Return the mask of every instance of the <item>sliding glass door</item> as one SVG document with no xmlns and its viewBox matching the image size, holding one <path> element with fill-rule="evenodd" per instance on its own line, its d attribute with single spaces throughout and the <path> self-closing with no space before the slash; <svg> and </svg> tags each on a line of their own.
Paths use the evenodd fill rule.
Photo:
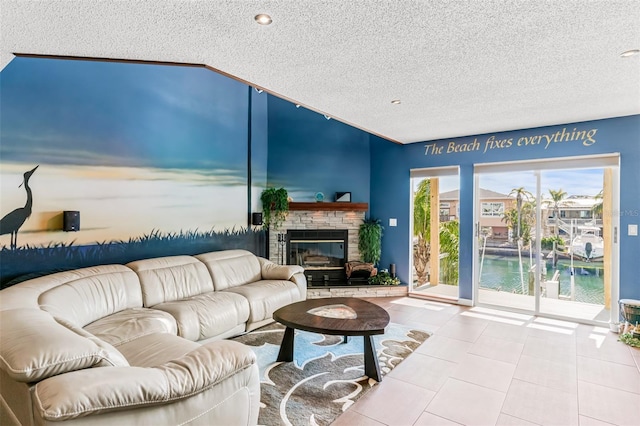
<svg viewBox="0 0 640 426">
<path fill-rule="evenodd" d="M 616 167 L 546 171 L 542 173 L 542 185 L 547 191 L 543 200 L 545 215 L 543 225 L 543 249 L 550 250 L 540 306 L 540 313 L 552 315 L 563 314 L 570 317 L 605 322 L 609 321 L 611 312 L 613 265 L 612 258 L 614 243 L 612 236 L 619 226 L 612 221 L 614 191 L 613 177 L 618 174 Z M 563 182 L 572 182 L 574 189 L 570 192 L 559 185 Z"/>
<path fill-rule="evenodd" d="M 616 212 L 618 204 L 618 156 L 584 157 L 539 162 L 481 165 L 475 167 L 476 241 L 476 276 L 474 288 L 477 304 L 498 306 L 552 317 L 573 319 L 585 322 L 604 323 L 617 320 L 618 245 L 616 236 L 619 228 Z"/>
</svg>

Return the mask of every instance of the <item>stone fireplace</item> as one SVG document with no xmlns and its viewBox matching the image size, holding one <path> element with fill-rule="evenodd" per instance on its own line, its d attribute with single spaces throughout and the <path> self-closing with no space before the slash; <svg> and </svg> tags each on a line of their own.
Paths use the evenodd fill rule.
<svg viewBox="0 0 640 426">
<path fill-rule="evenodd" d="M 302 265 L 305 269 L 308 281 L 310 274 L 312 279 L 309 285 L 315 285 L 327 281 L 331 284 L 346 285 L 346 276 L 344 272 L 344 263 L 348 261 L 361 260 L 358 248 L 358 230 L 365 217 L 365 211 L 350 211 L 328 210 L 329 206 L 337 203 L 290 203 L 305 205 L 306 210 L 298 210 L 291 207 L 286 219 L 277 231 L 271 230 L 269 234 L 269 259 L 279 264 L 301 264 L 300 261 L 307 261 L 307 265 Z M 310 250 L 304 260 L 301 257 L 305 249 Z M 291 250 L 295 249 L 293 255 L 299 257 L 293 260 Z M 303 243 L 304 240 L 319 242 Z M 317 207 L 326 210 L 311 210 Z M 329 279 L 325 281 L 325 275 L 329 275 Z M 291 241 L 297 241 L 292 247 Z M 325 257 L 332 258 L 329 262 Z M 340 260 L 335 259 L 340 254 Z M 311 253 L 315 253 L 315 259 Z"/>
<path fill-rule="evenodd" d="M 358 236 L 359 228 L 365 218 L 368 205 L 364 203 L 333 203 L 329 202 L 317 203 L 291 203 L 286 220 L 278 229 L 269 231 L 269 259 L 278 264 L 294 263 L 288 255 L 290 248 L 291 235 L 300 235 L 290 231 L 337 231 L 341 233 L 347 233 L 343 249 L 346 254 L 344 262 L 362 260 L 358 248 Z M 333 273 L 316 270 L 311 270 L 312 279 L 308 284 L 307 298 L 330 297 L 347 297 L 351 296 L 364 297 L 407 296 L 407 286 L 371 286 L 347 285 L 343 263 L 340 270 L 343 281 L 335 279 Z M 335 250 L 340 251 L 339 247 L 335 247 L 327 254 L 323 254 L 314 260 L 324 265 L 328 261 L 322 257 L 333 257 Z M 311 275 L 305 267 L 305 275 Z M 325 275 L 329 275 L 329 279 L 325 281 Z M 330 233 L 328 239 L 334 240 Z"/>
</svg>

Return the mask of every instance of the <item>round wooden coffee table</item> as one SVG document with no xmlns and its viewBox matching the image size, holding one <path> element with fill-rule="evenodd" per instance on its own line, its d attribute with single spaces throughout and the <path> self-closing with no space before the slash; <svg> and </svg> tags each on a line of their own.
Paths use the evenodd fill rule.
<svg viewBox="0 0 640 426">
<path fill-rule="evenodd" d="M 386 310 L 377 305 L 355 297 L 340 297 L 337 298 L 310 299 L 288 305 L 276 310 L 273 315 L 273 319 L 286 326 L 277 361 L 288 362 L 293 361 L 295 329 L 330 335 L 355 336 L 364 336 L 364 361 L 365 375 L 377 381 L 381 381 L 380 369 L 374 348 L 373 335 L 385 334 L 385 327 L 389 324 L 390 318 Z"/>
</svg>

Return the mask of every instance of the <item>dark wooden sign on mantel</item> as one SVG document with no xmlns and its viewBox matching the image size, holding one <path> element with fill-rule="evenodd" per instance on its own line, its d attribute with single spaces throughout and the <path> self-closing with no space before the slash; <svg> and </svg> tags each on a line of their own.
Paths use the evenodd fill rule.
<svg viewBox="0 0 640 426">
<path fill-rule="evenodd" d="M 289 211 L 368 211 L 368 203 L 335 202 L 289 202 Z"/>
</svg>

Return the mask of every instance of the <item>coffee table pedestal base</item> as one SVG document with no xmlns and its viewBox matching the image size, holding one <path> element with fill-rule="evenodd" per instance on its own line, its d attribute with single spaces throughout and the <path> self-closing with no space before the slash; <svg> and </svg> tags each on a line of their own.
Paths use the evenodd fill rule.
<svg viewBox="0 0 640 426">
<path fill-rule="evenodd" d="M 380 372 L 379 363 L 376 355 L 374 343 L 372 335 L 363 336 L 364 342 L 364 371 L 366 376 L 379 382 L 380 382 L 382 378 Z M 278 362 L 292 362 L 294 359 L 294 343 L 295 329 L 288 327 L 286 327 L 277 359 Z"/>
<path fill-rule="evenodd" d="M 369 335 L 370 336 L 364 336 L 364 365 L 365 373 L 368 377 L 380 382 L 382 377 L 381 377 L 378 359 L 376 355 L 374 343 L 373 336 Z"/>
<path fill-rule="evenodd" d="M 291 362 L 295 359 L 293 357 L 294 351 L 294 339 L 295 329 L 288 327 L 286 327 L 281 345 L 277 359 L 278 362 Z"/>
</svg>

